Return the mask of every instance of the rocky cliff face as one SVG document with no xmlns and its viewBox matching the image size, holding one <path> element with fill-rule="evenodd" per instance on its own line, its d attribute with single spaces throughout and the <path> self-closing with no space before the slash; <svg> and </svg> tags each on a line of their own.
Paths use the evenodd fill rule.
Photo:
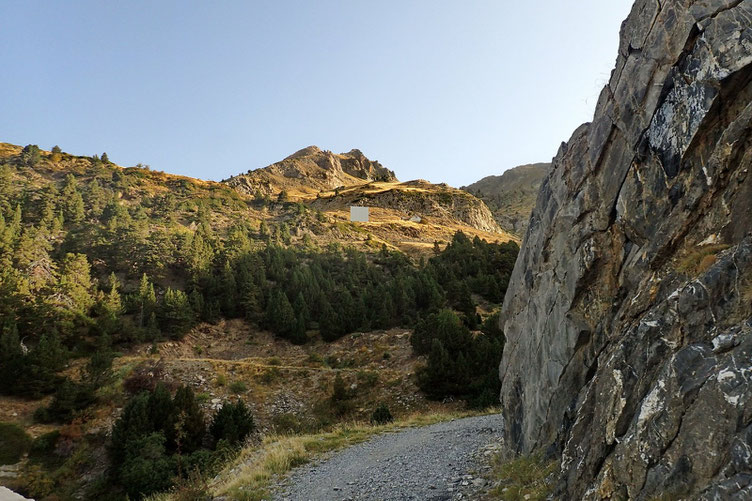
<svg viewBox="0 0 752 501">
<path fill-rule="evenodd" d="M 535 205 L 538 192 L 541 184 L 551 167 L 551 163 L 538 163 L 518 166 L 507 170 L 500 175 L 488 176 L 462 189 L 482 199 L 492 211 L 494 217 L 501 228 L 514 234 L 521 236 L 525 234 L 532 209 Z"/>
<path fill-rule="evenodd" d="M 329 151 L 324 151 L 315 146 L 309 146 L 287 157 L 281 161 L 260 169 L 252 170 L 245 174 L 234 176 L 225 182 L 244 194 L 278 195 L 282 191 L 295 191 L 305 193 L 315 193 L 322 190 L 329 190 L 342 186 L 349 186 L 361 184 L 371 181 L 397 181 L 393 172 L 385 168 L 377 161 L 370 161 L 360 150 L 354 149 L 347 153 L 335 154 Z"/>
<path fill-rule="evenodd" d="M 555 157 L 552 170 L 542 186 L 503 307 L 502 324 L 508 340 L 500 370 L 507 445 L 524 453 L 541 447 L 561 455 L 561 479 L 556 493 L 563 499 L 651 499 L 661 495 L 707 499 L 751 499 L 752 487 L 752 174 L 752 0 L 638 0 L 623 26 L 617 65 L 599 100 L 593 122 L 580 127 Z"/>
</svg>

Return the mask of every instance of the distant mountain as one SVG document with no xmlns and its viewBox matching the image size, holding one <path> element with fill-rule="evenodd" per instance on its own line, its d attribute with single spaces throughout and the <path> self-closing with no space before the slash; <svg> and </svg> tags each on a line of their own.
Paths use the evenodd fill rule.
<svg viewBox="0 0 752 501">
<path fill-rule="evenodd" d="M 551 168 L 551 163 L 535 163 L 512 168 L 499 175 L 488 176 L 462 189 L 482 199 L 488 205 L 500 227 L 504 230 L 522 237 L 526 231 L 529 217 L 532 210 L 535 205 L 540 184 Z"/>
<path fill-rule="evenodd" d="M 231 177 L 226 183 L 243 193 L 251 195 L 276 196 L 283 191 L 293 196 L 311 194 L 344 186 L 352 186 L 375 181 L 393 182 L 397 180 L 393 171 L 388 170 L 377 161 L 370 161 L 360 150 L 354 149 L 346 153 L 335 154 L 330 151 L 322 150 L 316 146 L 309 146 L 269 166 L 249 171 L 245 174 Z"/>
</svg>

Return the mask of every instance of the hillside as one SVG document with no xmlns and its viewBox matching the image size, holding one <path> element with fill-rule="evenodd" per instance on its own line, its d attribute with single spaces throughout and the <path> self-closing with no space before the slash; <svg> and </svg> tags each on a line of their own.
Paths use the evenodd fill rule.
<svg viewBox="0 0 752 501">
<path fill-rule="evenodd" d="M 484 201 L 491 210 L 495 219 L 500 227 L 504 230 L 520 237 L 524 237 L 532 210 L 535 205 L 536 200 L 542 181 L 549 172 L 551 167 L 551 163 L 537 163 L 515 167 L 505 171 L 500 175 L 494 175 L 488 176 L 470 185 L 460 188 Z"/>
<path fill-rule="evenodd" d="M 251 452 L 268 435 L 329 432 L 344 422 L 403 418 L 413 414 L 493 405 L 500 387 L 495 370 L 505 342 L 495 320 L 519 248 L 501 233 L 473 228 L 494 222 L 482 202 L 464 192 L 422 182 L 374 182 L 287 199 L 249 196 L 225 184 L 171 175 L 141 166 L 122 168 L 105 156 L 87 157 L 0 142 L 0 482 L 32 498 L 141 499 L 147 494 L 213 475 L 246 445 Z M 356 198 L 374 203 L 374 219 L 368 223 L 347 222 L 347 208 Z M 419 223 L 408 218 L 417 213 L 424 215 Z"/>
<path fill-rule="evenodd" d="M 752 406 L 752 218 L 752 36 L 752 2 L 713 0 L 698 2 L 637 0 L 622 28 L 617 65 L 600 97 L 592 123 L 581 126 L 559 150 L 548 178 L 544 181 L 503 306 L 502 326 L 508 340 L 500 369 L 506 445 L 522 454 L 540 451 L 559 458 L 556 499 L 750 499 L 752 492 L 750 413 Z"/>
<path fill-rule="evenodd" d="M 240 191 L 249 195 L 277 197 L 283 190 L 293 197 L 304 195 L 309 195 L 343 186 L 353 186 L 373 181 L 393 182 L 397 180 L 394 173 L 382 166 L 379 162 L 369 160 L 361 151 L 354 149 L 347 153 L 335 154 L 329 151 L 323 151 L 316 146 L 309 146 L 287 157 L 281 161 L 265 167 L 249 171 L 245 174 L 234 176 L 224 182 Z"/>
</svg>

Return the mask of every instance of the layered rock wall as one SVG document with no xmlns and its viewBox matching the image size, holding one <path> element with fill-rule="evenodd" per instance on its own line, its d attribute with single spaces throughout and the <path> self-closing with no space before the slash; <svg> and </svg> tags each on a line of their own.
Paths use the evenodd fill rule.
<svg viewBox="0 0 752 501">
<path fill-rule="evenodd" d="M 690 495 L 706 499 L 750 499 L 752 491 L 752 174 L 752 0 L 638 0 L 622 27 L 620 47 L 615 70 L 600 97 L 593 122 L 580 127 L 556 155 L 551 172 L 542 186 L 502 310 L 502 325 L 508 340 L 500 370 L 507 445 L 520 453 L 542 448 L 561 457 L 561 480 L 556 493 L 564 499 L 649 499 L 661 495 Z"/>
</svg>

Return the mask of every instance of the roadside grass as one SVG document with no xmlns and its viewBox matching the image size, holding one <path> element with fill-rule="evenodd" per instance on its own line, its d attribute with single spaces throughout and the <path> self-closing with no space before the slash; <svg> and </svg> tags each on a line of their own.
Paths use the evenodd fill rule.
<svg viewBox="0 0 752 501">
<path fill-rule="evenodd" d="M 492 481 L 500 481 L 499 485 L 490 491 L 491 499 L 506 501 L 544 501 L 552 491 L 554 487 L 551 476 L 556 470 L 558 463 L 554 460 L 550 461 L 545 459 L 540 452 L 506 461 L 501 452 L 495 457 L 491 476 Z"/>
<path fill-rule="evenodd" d="M 330 431 L 312 434 L 294 435 L 270 435 L 264 438 L 261 445 L 244 448 L 233 462 L 227 465 L 209 486 L 213 495 L 244 501 L 258 501 L 268 498 L 272 483 L 295 467 L 307 463 L 324 453 L 361 443 L 378 434 L 398 431 L 405 428 L 420 427 L 460 418 L 498 413 L 497 407 L 483 411 L 465 412 L 439 412 L 410 415 L 392 423 L 381 425 L 374 425 L 364 422 L 339 423 Z"/>
</svg>

